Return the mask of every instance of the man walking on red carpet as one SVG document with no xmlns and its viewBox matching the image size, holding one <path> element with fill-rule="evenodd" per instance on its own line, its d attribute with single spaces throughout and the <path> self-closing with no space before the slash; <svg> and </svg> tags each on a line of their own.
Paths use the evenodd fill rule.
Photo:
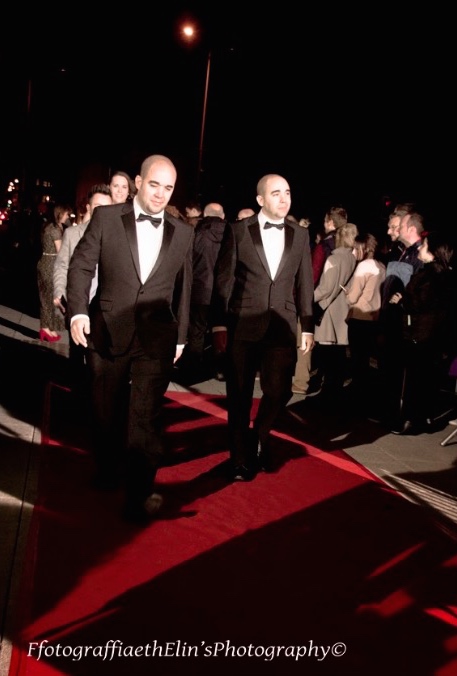
<svg viewBox="0 0 457 676">
<path fill-rule="evenodd" d="M 194 230 L 192 226 L 170 215 L 165 209 L 173 193 L 177 172 L 171 160 L 160 155 L 145 158 L 135 182 L 137 193 L 132 202 L 96 208 L 90 222 L 71 259 L 68 278 L 68 303 L 72 340 L 87 348 L 87 361 L 91 372 L 93 405 L 95 417 L 95 450 L 99 485 L 107 487 L 116 481 L 120 466 L 125 466 L 126 496 L 126 517 L 136 520 L 148 519 L 160 506 L 162 497 L 153 491 L 156 472 L 161 463 L 164 451 L 161 431 L 164 397 L 172 375 L 173 363 L 181 355 L 187 335 L 192 275 L 192 254 Z M 98 292 L 89 306 L 89 290 L 98 264 Z"/>
<path fill-rule="evenodd" d="M 258 214 L 227 226 L 216 269 L 212 309 L 213 317 L 213 337 L 215 350 L 227 353 L 228 362 L 226 383 L 228 404 L 228 422 L 231 464 L 231 478 L 236 481 L 248 481 L 254 478 L 258 469 L 272 472 L 271 443 L 270 431 L 277 417 L 292 396 L 291 386 L 297 357 L 296 337 L 297 317 L 300 321 L 303 333 L 301 349 L 305 352 L 312 350 L 314 325 L 312 316 L 313 280 L 308 230 L 286 219 L 291 205 L 291 194 L 289 184 L 281 175 L 269 174 L 260 179 L 257 186 L 257 201 L 261 208 Z M 262 395 L 253 430 L 250 430 L 250 417 L 255 379 L 259 370 Z"/>
</svg>

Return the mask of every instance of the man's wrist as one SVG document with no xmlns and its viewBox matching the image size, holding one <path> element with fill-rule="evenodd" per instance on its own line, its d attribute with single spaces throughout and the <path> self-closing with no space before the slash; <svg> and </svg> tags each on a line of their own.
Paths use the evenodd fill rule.
<svg viewBox="0 0 457 676">
<path fill-rule="evenodd" d="M 82 314 L 77 314 L 72 317 L 70 322 L 70 326 L 72 326 L 73 322 L 78 319 L 85 319 L 89 320 L 89 319 L 88 315 Z"/>
</svg>

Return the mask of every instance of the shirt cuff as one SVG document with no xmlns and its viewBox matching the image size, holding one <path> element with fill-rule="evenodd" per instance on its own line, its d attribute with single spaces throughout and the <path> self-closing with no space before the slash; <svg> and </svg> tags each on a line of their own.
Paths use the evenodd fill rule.
<svg viewBox="0 0 457 676">
<path fill-rule="evenodd" d="M 84 314 L 76 314 L 78 315 L 74 315 L 71 319 L 70 323 L 70 327 L 76 319 L 80 319 L 83 318 L 89 320 L 89 316 Z"/>
</svg>

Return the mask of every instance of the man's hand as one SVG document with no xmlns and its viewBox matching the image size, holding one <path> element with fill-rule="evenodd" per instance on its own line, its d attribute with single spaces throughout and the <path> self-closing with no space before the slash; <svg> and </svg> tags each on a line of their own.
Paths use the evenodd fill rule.
<svg viewBox="0 0 457 676">
<path fill-rule="evenodd" d="M 226 353 L 227 347 L 227 329 L 219 330 L 213 332 L 212 336 L 213 348 L 216 354 Z"/>
<path fill-rule="evenodd" d="M 307 334 L 303 333 L 302 336 L 302 341 L 301 345 L 300 350 L 303 354 L 305 354 L 309 352 L 313 349 L 314 345 L 314 335 L 312 334 Z"/>
<path fill-rule="evenodd" d="M 82 345 L 83 347 L 87 347 L 87 340 L 86 335 L 90 334 L 90 320 L 87 318 L 78 318 L 72 322 L 70 331 L 72 337 L 74 341 L 77 345 Z"/>
</svg>

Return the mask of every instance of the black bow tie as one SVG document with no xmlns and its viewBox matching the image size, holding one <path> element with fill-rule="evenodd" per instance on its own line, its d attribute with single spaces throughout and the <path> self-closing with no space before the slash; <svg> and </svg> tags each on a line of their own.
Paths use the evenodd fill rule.
<svg viewBox="0 0 457 676">
<path fill-rule="evenodd" d="M 274 223 L 266 222 L 264 226 L 264 229 L 274 228 L 274 227 L 280 230 L 282 230 L 284 227 L 284 223 L 277 223 L 279 224 Z"/>
<path fill-rule="evenodd" d="M 143 221 L 148 220 L 155 226 L 153 227 L 157 227 L 161 224 L 162 220 L 163 219 L 144 213 L 140 213 L 138 216 L 137 221 Z"/>
</svg>

